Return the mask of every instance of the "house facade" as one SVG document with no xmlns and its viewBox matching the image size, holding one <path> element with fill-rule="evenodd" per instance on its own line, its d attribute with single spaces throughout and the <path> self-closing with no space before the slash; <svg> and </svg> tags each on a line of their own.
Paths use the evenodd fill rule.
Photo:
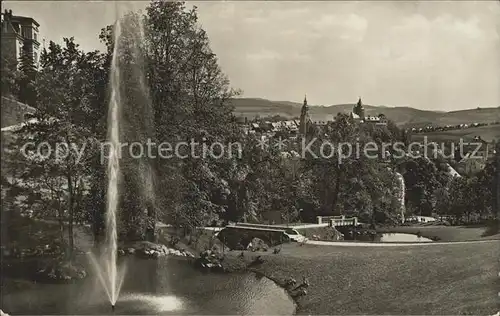
<svg viewBox="0 0 500 316">
<path fill-rule="evenodd" d="M 37 68 L 39 64 L 40 53 L 39 30 L 40 24 L 31 17 L 19 16 L 12 15 L 12 10 L 6 10 L 2 13 L 1 28 L 1 49 L 2 58 L 11 62 L 16 63 L 25 52 L 33 61 Z"/>
</svg>

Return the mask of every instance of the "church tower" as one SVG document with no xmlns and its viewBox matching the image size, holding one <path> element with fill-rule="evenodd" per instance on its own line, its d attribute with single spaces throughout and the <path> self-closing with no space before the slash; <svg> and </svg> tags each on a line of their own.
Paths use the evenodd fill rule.
<svg viewBox="0 0 500 316">
<path fill-rule="evenodd" d="M 361 99 L 361 97 L 360 96 L 356 105 L 353 110 L 353 113 L 358 115 L 362 121 L 363 120 L 365 119 L 365 112 Z"/>
<path fill-rule="evenodd" d="M 306 136 L 308 128 L 307 124 L 308 125 L 310 118 L 309 118 L 307 101 L 306 96 L 305 96 L 302 108 L 301 110 L 300 123 L 299 131 L 302 136 Z"/>
</svg>

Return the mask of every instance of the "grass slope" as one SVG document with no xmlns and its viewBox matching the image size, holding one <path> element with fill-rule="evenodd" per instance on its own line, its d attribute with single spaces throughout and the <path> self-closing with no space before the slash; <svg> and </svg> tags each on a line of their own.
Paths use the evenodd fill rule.
<svg viewBox="0 0 500 316">
<path fill-rule="evenodd" d="M 500 139 L 500 125 L 489 125 L 487 126 L 475 127 L 471 128 L 454 130 L 442 131 L 438 131 L 426 133 L 413 134 L 412 139 L 416 141 L 420 141 L 424 139 L 425 136 L 427 136 L 428 141 L 434 141 L 438 142 L 451 141 L 458 142 L 461 138 L 465 140 L 472 140 L 474 136 L 479 136 L 483 139 L 490 142 L 495 139 Z"/>
<path fill-rule="evenodd" d="M 340 314 L 344 315 L 363 314 L 424 315 L 491 315 L 498 310 L 498 289 L 500 282 L 498 275 L 498 259 L 500 255 L 500 248 L 490 243 L 476 244 L 387 247 L 343 247 L 288 244 L 284 246 L 279 254 L 260 253 L 266 262 L 253 269 L 282 284 L 291 276 L 300 282 L 304 276 L 308 278 L 310 284 L 307 295 L 297 298 L 297 314 Z M 249 253 L 246 260 L 251 261 Z"/>
<path fill-rule="evenodd" d="M 365 110 L 367 115 L 376 115 L 383 113 L 390 119 L 400 125 L 405 125 L 419 127 L 430 125 L 438 125 L 438 126 L 463 124 L 475 122 L 489 122 L 500 121 L 500 108 L 485 108 L 448 112 L 432 111 L 415 109 L 410 107 L 391 107 L 383 106 L 365 105 Z M 236 115 L 253 118 L 257 115 L 264 116 L 269 116 L 278 115 L 291 118 L 292 117 L 299 116 L 302 104 L 286 101 L 273 101 L 255 98 L 238 98 L 230 100 L 234 107 Z M 310 114 L 319 117 L 323 115 L 325 119 L 340 112 L 345 113 L 351 112 L 354 105 L 355 104 L 341 104 L 326 106 L 310 106 Z"/>
</svg>

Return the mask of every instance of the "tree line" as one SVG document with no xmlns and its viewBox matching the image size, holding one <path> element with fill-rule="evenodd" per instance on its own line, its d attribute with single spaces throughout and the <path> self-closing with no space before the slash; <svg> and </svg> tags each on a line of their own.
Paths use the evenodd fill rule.
<svg viewBox="0 0 500 316">
<path fill-rule="evenodd" d="M 100 145 L 108 139 L 108 106 L 112 91 L 119 91 L 120 115 L 120 140 L 124 142 L 152 140 L 157 143 L 196 139 L 209 145 L 214 142 L 239 142 L 243 144 L 241 157 L 208 158 L 134 159 L 125 153 L 120 162 L 119 227 L 121 240 L 154 240 L 156 222 L 161 221 L 185 229 L 187 233 L 200 226 L 231 221 L 263 221 L 267 211 L 279 211 L 285 222 L 314 221 L 316 216 L 326 214 L 342 214 L 359 217 L 360 221 L 374 224 L 399 222 L 401 213 L 400 203 L 397 199 L 399 187 L 396 172 L 401 172 L 406 182 L 406 214 L 444 214 L 463 219 L 497 217 L 499 170 L 498 154 L 480 173 L 466 178 L 453 178 L 448 175 L 443 161 L 409 158 L 397 161 L 385 158 L 349 157 L 340 165 L 337 159 L 288 158 L 274 148 L 259 148 L 257 136 L 242 133 L 229 101 L 240 92 L 232 88 L 211 48 L 208 36 L 198 23 L 197 7 L 187 8 L 183 2 L 168 2 L 153 0 L 144 13 L 129 12 L 122 23 L 104 27 L 98 37 L 107 45 L 105 51 L 83 52 L 74 38 L 66 38 L 61 46 L 51 41 L 41 54 L 39 70 L 25 54 L 15 65 L 2 62 L 2 91 L 36 108 L 36 121 L 23 126 L 5 148 L 2 160 L 2 193 L 8 206 L 18 214 L 28 213 L 36 219 L 53 219 L 59 223 L 61 235 L 71 258 L 73 250 L 74 225 L 89 224 L 97 243 L 103 238 L 107 190 L 107 170 L 101 159 Z M 356 125 L 347 115 L 341 114 L 321 132 L 311 129 L 311 136 L 334 143 L 409 141 L 393 122 L 381 127 Z M 73 151 L 66 151 L 63 159 L 52 156 L 43 160 L 32 152 L 26 157 L 19 151 L 27 141 L 37 144 L 45 142 L 55 148 L 57 143 L 75 144 L 86 149 L 81 158 Z M 112 87 L 112 64 L 119 67 L 119 86 Z M 116 27 L 120 27 L 121 36 L 117 42 Z"/>
</svg>

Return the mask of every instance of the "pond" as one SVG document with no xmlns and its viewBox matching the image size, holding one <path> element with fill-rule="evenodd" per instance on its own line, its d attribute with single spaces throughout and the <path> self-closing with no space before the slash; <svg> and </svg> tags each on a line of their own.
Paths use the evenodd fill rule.
<svg viewBox="0 0 500 316">
<path fill-rule="evenodd" d="M 380 242 L 433 242 L 433 240 L 424 237 L 420 237 L 416 235 L 412 234 L 402 233 L 383 233 L 380 238 Z"/>
<path fill-rule="evenodd" d="M 168 315 L 189 315 L 252 314 L 292 315 L 295 310 L 295 304 L 285 291 L 270 280 L 250 273 L 232 274 L 222 274 L 204 273 L 193 268 L 188 262 L 178 259 L 145 260 L 131 257 L 126 259 L 127 272 L 122 291 L 116 306 L 115 314 L 141 315 L 145 314 Z M 26 315 L 45 314 L 68 314 L 103 315 L 112 313 L 107 297 L 95 278 L 89 276 L 86 280 L 78 284 L 32 284 L 29 289 L 13 293 L 2 293 L 2 310 L 10 315 L 22 314 Z"/>
</svg>

